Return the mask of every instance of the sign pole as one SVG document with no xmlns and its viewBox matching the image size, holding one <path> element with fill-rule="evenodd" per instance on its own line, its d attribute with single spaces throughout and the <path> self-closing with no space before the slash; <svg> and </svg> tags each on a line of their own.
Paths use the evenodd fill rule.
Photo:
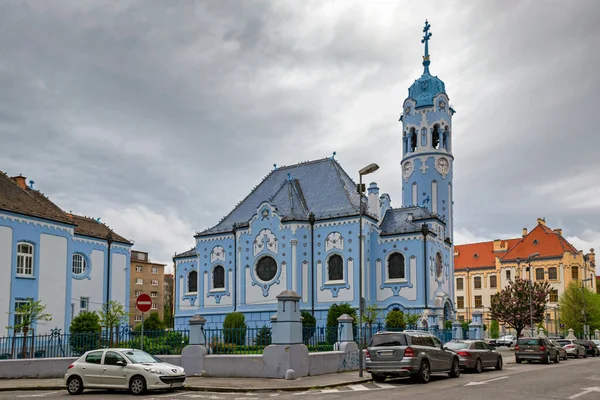
<svg viewBox="0 0 600 400">
<path fill-rule="evenodd" d="M 141 331 L 141 349 L 143 352 L 144 346 L 144 314 L 142 311 Z"/>
</svg>

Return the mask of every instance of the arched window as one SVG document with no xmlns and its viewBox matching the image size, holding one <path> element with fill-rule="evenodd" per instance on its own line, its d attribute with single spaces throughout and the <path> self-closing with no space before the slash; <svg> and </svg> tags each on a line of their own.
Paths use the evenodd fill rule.
<svg viewBox="0 0 600 400">
<path fill-rule="evenodd" d="M 79 275 L 83 274 L 86 270 L 87 267 L 85 258 L 80 254 L 75 254 L 73 255 L 72 264 L 72 273 L 75 275 Z"/>
<path fill-rule="evenodd" d="M 188 283 L 187 281 L 188 288 L 188 292 L 197 292 L 198 279 L 196 271 L 191 271 L 188 275 Z"/>
<path fill-rule="evenodd" d="M 413 152 L 416 150 L 417 146 L 417 135 L 415 129 L 416 128 L 411 128 L 409 136 L 410 142 L 410 151 Z"/>
<path fill-rule="evenodd" d="M 482 287 L 482 280 L 480 276 L 475 276 L 473 280 L 474 289 L 481 289 Z"/>
<path fill-rule="evenodd" d="M 447 125 L 443 133 L 443 141 L 442 146 L 445 150 L 449 150 L 449 133 L 450 135 Z"/>
<path fill-rule="evenodd" d="M 437 252 L 436 255 L 436 272 L 438 277 L 441 277 L 442 275 L 443 270 L 442 261 L 442 256 L 440 252 Z"/>
<path fill-rule="evenodd" d="M 33 260 L 34 248 L 32 244 L 26 243 L 18 243 L 17 250 L 17 275 L 26 276 L 33 276 Z"/>
<path fill-rule="evenodd" d="M 440 132 L 439 125 L 436 124 L 433 129 L 432 138 L 432 147 L 435 149 L 439 149 L 440 139 Z"/>
<path fill-rule="evenodd" d="M 334 254 L 328 260 L 328 281 L 344 280 L 343 265 L 343 260 L 340 255 Z"/>
<path fill-rule="evenodd" d="M 267 282 L 272 280 L 276 276 L 278 267 L 276 260 L 269 256 L 263 256 L 258 262 L 256 268 L 256 274 L 261 281 Z"/>
<path fill-rule="evenodd" d="M 213 289 L 224 289 L 225 287 L 225 271 L 223 266 L 218 265 L 214 267 L 213 272 Z"/>
<path fill-rule="evenodd" d="M 404 256 L 400 253 L 395 252 L 390 255 L 388 259 L 388 279 L 405 279 L 405 260 Z"/>
</svg>

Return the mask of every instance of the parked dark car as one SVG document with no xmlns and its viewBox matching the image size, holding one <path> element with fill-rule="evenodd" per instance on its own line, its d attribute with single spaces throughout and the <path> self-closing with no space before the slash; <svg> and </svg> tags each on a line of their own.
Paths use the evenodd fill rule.
<svg viewBox="0 0 600 400">
<path fill-rule="evenodd" d="M 488 344 L 483 341 L 477 340 L 457 340 L 446 343 L 445 347 L 456 352 L 459 357 L 461 368 L 469 369 L 480 374 L 485 367 L 494 367 L 498 370 L 502 370 L 503 366 L 503 361 L 501 355 L 493 348 Z"/>
<path fill-rule="evenodd" d="M 566 349 L 558 342 L 554 340 L 550 339 L 550 343 L 556 348 L 559 354 L 559 358 L 563 360 L 568 360 L 568 354 Z"/>
<path fill-rule="evenodd" d="M 590 340 L 578 340 L 577 343 L 584 347 L 588 356 L 596 357 L 600 356 L 600 350 L 594 342 Z"/>
<path fill-rule="evenodd" d="M 437 337 L 425 332 L 380 332 L 373 335 L 367 348 L 365 364 L 366 371 L 372 374 L 373 381 L 382 382 L 388 377 L 405 377 L 409 376 L 423 383 L 428 383 L 432 373 L 447 373 L 449 377 L 458 378 L 461 372 L 459 360 L 459 356 L 453 351 L 445 348 Z"/>
<path fill-rule="evenodd" d="M 528 338 L 519 338 L 515 347 L 515 357 L 516 363 L 520 363 L 524 360 L 535 361 L 540 361 L 546 364 L 550 364 L 551 360 L 558 364 L 560 362 L 558 350 L 552 345 L 548 339 L 536 337 L 532 337 Z"/>
</svg>

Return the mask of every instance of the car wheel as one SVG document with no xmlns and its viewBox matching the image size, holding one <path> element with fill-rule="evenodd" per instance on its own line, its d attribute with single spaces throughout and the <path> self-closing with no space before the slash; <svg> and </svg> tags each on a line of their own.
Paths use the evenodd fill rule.
<svg viewBox="0 0 600 400">
<path fill-rule="evenodd" d="M 517 364 L 521 364 L 522 360 L 518 358 L 515 359 L 515 360 Z"/>
<path fill-rule="evenodd" d="M 550 364 L 551 361 L 550 356 L 549 354 L 546 354 L 546 358 L 543 361 L 544 364 Z"/>
<path fill-rule="evenodd" d="M 84 389 L 82 379 L 78 376 L 74 375 L 69 378 L 67 382 L 67 389 L 69 394 L 72 395 L 78 395 L 82 393 Z"/>
<path fill-rule="evenodd" d="M 460 366 L 459 361 L 456 357 L 453 361 L 451 369 L 448 375 L 451 378 L 458 378 L 460 375 Z"/>
<path fill-rule="evenodd" d="M 557 351 L 554 362 L 557 363 L 559 363 L 560 362 L 560 358 L 558 353 Z"/>
<path fill-rule="evenodd" d="M 588 358 L 587 352 L 585 353 L 584 354 L 583 358 Z"/>
<path fill-rule="evenodd" d="M 481 373 L 483 371 L 483 367 L 481 359 L 478 358 L 476 361 L 476 365 L 474 371 L 477 373 Z"/>
<path fill-rule="evenodd" d="M 422 361 L 420 367 L 418 371 L 418 378 L 419 382 L 424 383 L 424 384 L 429 382 L 430 380 L 431 373 L 430 366 L 428 362 L 429 361 Z"/>
<path fill-rule="evenodd" d="M 372 372 L 372 379 L 376 382 L 384 382 L 386 380 L 386 376 L 382 374 L 373 374 Z"/>
<path fill-rule="evenodd" d="M 496 370 L 502 370 L 503 368 L 503 361 L 501 356 L 499 356 L 495 367 Z"/>
<path fill-rule="evenodd" d="M 563 359 L 564 360 L 568 360 L 568 355 L 565 355 Z"/>
<path fill-rule="evenodd" d="M 141 376 L 137 375 L 138 376 L 135 376 L 130 380 L 129 387 L 131 394 L 136 395 L 141 395 L 145 393 L 146 391 L 146 383 L 145 379 Z"/>
</svg>

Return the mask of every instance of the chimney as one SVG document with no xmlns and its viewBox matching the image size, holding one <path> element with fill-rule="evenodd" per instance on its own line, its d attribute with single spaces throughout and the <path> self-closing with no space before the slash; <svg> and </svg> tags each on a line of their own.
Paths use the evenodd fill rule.
<svg viewBox="0 0 600 400">
<path fill-rule="evenodd" d="M 370 214 L 375 215 L 379 215 L 379 189 L 376 183 L 372 182 L 369 186 L 368 191 L 368 210 Z"/>
<path fill-rule="evenodd" d="M 379 201 L 380 210 L 379 212 L 380 218 L 380 222 L 382 221 L 387 211 L 387 210 L 391 208 L 391 199 L 389 195 L 390 194 L 385 193 L 380 196 Z"/>
<path fill-rule="evenodd" d="M 526 237 L 528 233 L 527 228 L 523 228 L 522 235 L 523 238 Z"/>
<path fill-rule="evenodd" d="M 540 225 L 546 226 L 546 223 L 545 218 L 537 218 L 537 222 L 539 226 Z"/>
<path fill-rule="evenodd" d="M 22 189 L 25 190 L 27 189 L 26 178 L 20 174 L 19 176 L 14 177 L 10 178 Z"/>
<path fill-rule="evenodd" d="M 562 236 L 562 229 L 554 229 L 553 231 L 559 235 L 560 236 Z"/>
</svg>

